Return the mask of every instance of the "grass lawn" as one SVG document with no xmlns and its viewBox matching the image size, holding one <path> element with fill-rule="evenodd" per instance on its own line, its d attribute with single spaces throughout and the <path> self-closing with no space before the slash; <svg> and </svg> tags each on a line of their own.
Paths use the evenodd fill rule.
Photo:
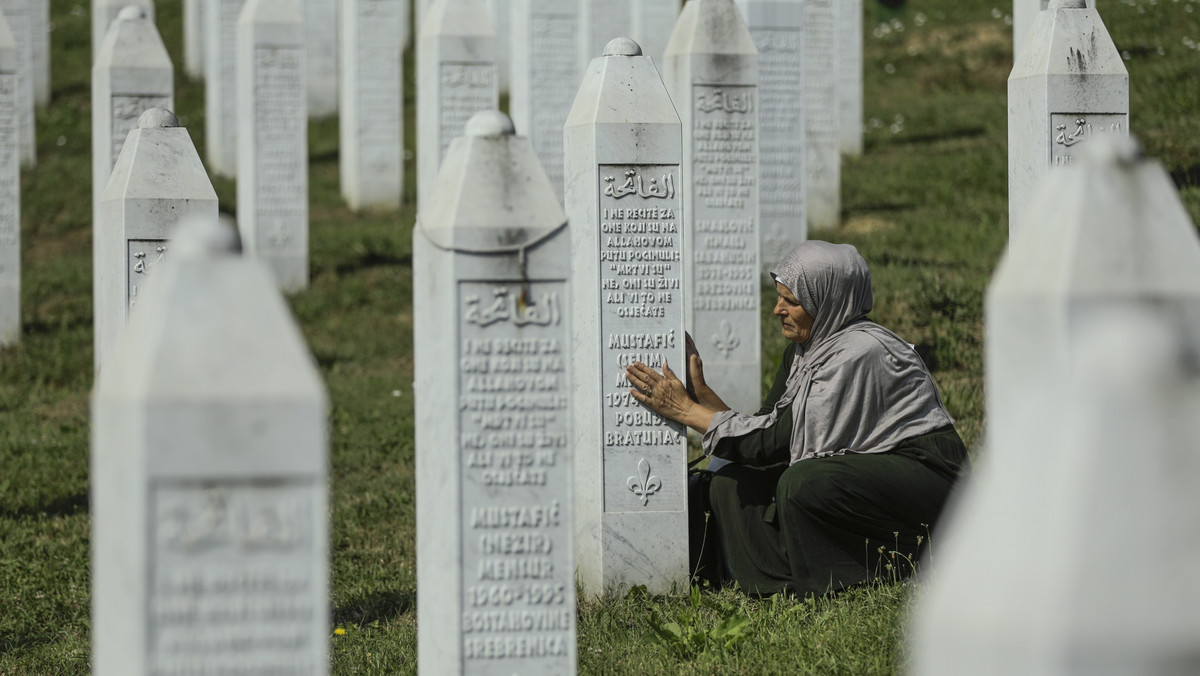
<svg viewBox="0 0 1200 676">
<path fill-rule="evenodd" d="M 857 245 L 875 273 L 876 319 L 920 347 L 968 444 L 979 443 L 985 423 L 982 355 L 984 290 L 1007 238 L 1006 78 L 1013 58 L 1007 1 L 912 0 L 885 32 L 876 26 L 874 0 L 867 0 L 865 155 L 843 163 L 843 228 L 819 236 Z M 88 397 L 92 384 L 90 184 L 90 9 L 84 0 L 53 0 L 53 104 L 38 114 L 38 166 L 22 175 L 23 342 L 0 352 L 0 676 L 89 673 L 88 478 Z M 311 288 L 290 300 L 331 391 L 332 626 L 334 674 L 413 673 L 416 665 L 411 283 L 412 203 L 398 213 L 352 214 L 339 199 L 336 120 L 311 124 Z M 820 600 L 752 600 L 731 591 L 665 598 L 632 595 L 580 602 L 579 661 L 581 673 L 718 674 L 729 673 L 890 674 L 902 669 L 904 616 L 911 585 L 887 584 Z M 1131 74 L 1131 126 L 1149 154 L 1165 162 L 1195 219 L 1200 217 L 1200 2 L 1187 0 L 1100 0 L 1102 14 Z M 177 65 L 176 112 L 203 150 L 203 86 L 182 77 L 181 3 L 165 0 L 157 7 L 159 27 Z M 784 342 L 769 311 L 774 295 L 764 291 L 764 376 L 774 373 Z M 675 622 L 688 639 L 663 646 L 652 641 L 653 626 Z M 746 640 L 733 646 L 711 637 L 721 624 L 743 622 Z M 234 185 L 215 181 L 224 209 L 235 210 Z M 410 95 L 408 142 L 414 141 Z M 415 165 L 408 163 L 410 195 Z"/>
</svg>

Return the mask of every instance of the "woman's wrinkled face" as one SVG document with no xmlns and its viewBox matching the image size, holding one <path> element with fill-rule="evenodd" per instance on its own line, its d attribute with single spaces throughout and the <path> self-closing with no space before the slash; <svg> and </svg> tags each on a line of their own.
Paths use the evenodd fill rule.
<svg viewBox="0 0 1200 676">
<path fill-rule="evenodd" d="M 807 343 L 811 337 L 812 330 L 814 323 L 814 318 L 807 313 L 790 290 L 781 283 L 776 282 L 778 298 L 773 310 L 773 314 L 781 319 L 781 325 L 783 336 L 790 341 L 801 344 Z"/>
</svg>

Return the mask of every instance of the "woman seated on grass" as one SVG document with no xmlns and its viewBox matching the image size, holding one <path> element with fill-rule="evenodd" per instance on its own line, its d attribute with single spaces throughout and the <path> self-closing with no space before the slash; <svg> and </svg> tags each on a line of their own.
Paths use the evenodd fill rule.
<svg viewBox="0 0 1200 676">
<path fill-rule="evenodd" d="M 746 593 L 819 595 L 881 576 L 892 578 L 909 574 L 958 476 L 968 466 L 967 453 L 931 377 L 915 349 L 890 331 L 866 318 L 874 303 L 869 268 L 853 246 L 809 240 L 792 249 L 772 273 L 778 295 L 774 311 L 789 342 L 773 385 L 760 410 L 753 416 L 732 411 L 705 382 L 699 355 L 689 350 L 688 365 L 691 393 L 665 363 L 661 374 L 639 362 L 626 369 L 634 397 L 661 415 L 703 433 L 702 444 L 712 468 L 723 464 L 712 477 L 708 496 L 727 572 Z"/>
</svg>

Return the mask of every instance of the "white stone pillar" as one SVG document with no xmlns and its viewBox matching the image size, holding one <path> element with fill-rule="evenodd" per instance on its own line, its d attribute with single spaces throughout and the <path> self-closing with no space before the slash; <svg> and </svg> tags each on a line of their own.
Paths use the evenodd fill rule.
<svg viewBox="0 0 1200 676">
<path fill-rule="evenodd" d="M 20 184 L 18 126 L 17 46 L 3 13 L 0 11 L 0 347 L 19 343 L 21 332 L 20 294 L 21 269 L 20 244 Z"/>
<path fill-rule="evenodd" d="M 577 441 L 571 433 L 571 379 L 569 349 L 571 258 L 565 214 L 527 139 L 516 135 L 510 120 L 496 110 L 477 113 L 452 145 L 436 183 L 418 217 L 413 239 L 413 290 L 416 421 L 418 633 L 418 670 L 426 674 L 496 673 L 495 646 L 516 639 L 531 647 L 527 657 L 509 653 L 503 661 L 503 673 L 572 674 L 576 673 L 575 570 L 573 550 L 572 465 Z M 496 606 L 528 623 L 522 628 L 495 627 Z"/>
<path fill-rule="evenodd" d="M 428 11 L 418 39 L 417 68 L 417 173 L 418 209 L 436 181 L 441 161 L 452 139 L 460 135 L 466 123 L 475 112 L 498 109 L 498 83 L 496 61 L 496 37 L 484 0 L 435 0 Z"/>
<path fill-rule="evenodd" d="M 804 14 L 802 0 L 769 1 L 765 0 L 737 0 L 759 52 L 760 134 L 760 219 L 759 229 L 762 272 L 772 269 L 783 254 L 807 237 L 804 100 L 803 36 Z"/>
<path fill-rule="evenodd" d="M 93 223 L 99 222 L 99 205 L 114 165 L 131 130 L 135 128 L 142 113 L 152 108 L 174 109 L 173 88 L 173 67 L 163 42 L 152 20 L 137 6 L 126 6 L 109 28 L 92 69 L 92 133 Z"/>
<path fill-rule="evenodd" d="M 514 0 L 514 38 L 512 44 L 512 77 L 509 103 L 513 121 L 518 131 L 529 138 L 558 195 L 563 195 L 563 126 L 579 85 L 581 70 L 576 59 L 564 56 L 578 52 L 579 22 L 579 0 Z"/>
<path fill-rule="evenodd" d="M 863 152 L 863 0 L 838 0 L 836 5 L 837 17 L 837 46 L 835 52 L 838 101 L 839 147 L 841 153 L 848 156 L 860 156 Z"/>
<path fill-rule="evenodd" d="M 684 374 L 683 217 L 687 188 L 679 176 L 682 157 L 680 120 L 655 67 L 632 39 L 616 38 L 590 64 L 564 128 L 566 208 L 572 231 L 572 358 L 574 378 L 576 457 L 576 547 L 579 584 L 589 596 L 641 584 L 654 594 L 686 589 L 689 577 L 686 496 L 686 437 L 684 428 L 657 415 L 632 398 L 624 366 L 638 360 L 660 370 L 664 360 Z"/>
<path fill-rule="evenodd" d="M 169 241 L 180 223 L 190 218 L 217 218 L 218 209 L 217 197 L 186 129 L 179 127 L 174 115 L 163 109 L 152 109 L 142 114 L 135 129 L 130 133 L 102 195 L 97 223 L 93 230 L 94 354 L 95 371 L 99 373 L 109 352 L 126 325 L 131 310 L 139 303 L 152 279 L 157 278 L 161 263 L 168 257 Z"/>
<path fill-rule="evenodd" d="M 105 36 L 112 22 L 116 20 L 119 13 L 124 7 L 132 5 L 144 10 L 147 17 L 153 22 L 155 18 L 155 7 L 154 0 L 91 0 L 92 53 L 93 63 L 97 57 Z M 11 0 L 2 0 L 6 3 Z M 22 0 L 27 3 L 31 0 Z"/>
<path fill-rule="evenodd" d="M 301 0 L 304 19 L 307 66 L 307 97 L 308 115 L 312 118 L 326 117 L 337 113 L 339 100 L 338 83 L 338 57 L 339 53 L 338 34 L 338 3 L 345 0 Z"/>
<path fill-rule="evenodd" d="M 1019 55 L 1022 44 L 1027 36 L 1034 20 L 1038 13 L 1048 8 L 1049 0 L 1013 0 L 1013 42 L 1014 62 Z M 1087 7 L 1095 9 L 1096 5 L 1095 0 L 1086 0 Z"/>
<path fill-rule="evenodd" d="M 304 25 L 299 0 L 247 0 L 238 23 L 238 182 L 237 186 L 238 224 L 246 254 L 264 259 L 284 293 L 295 293 L 308 286 L 308 167 Z"/>
<path fill-rule="evenodd" d="M 951 521 L 930 538 L 937 557 L 914 624 L 914 673 L 920 676 L 1030 674 L 1186 674 L 1200 633 L 1200 596 L 1192 585 L 1158 584 L 1162 580 L 1185 579 L 1200 563 L 1196 546 L 1198 465 L 1194 451 L 1200 438 L 1194 410 L 1200 402 L 1200 240 L 1169 176 L 1160 163 L 1141 158 L 1132 139 L 1116 137 L 1091 141 L 1074 169 L 1052 169 L 996 271 L 986 297 L 987 453 Z M 1112 394 L 1125 403 L 1106 410 L 1099 375 L 1135 378 L 1158 374 L 1153 399 L 1126 382 Z M 1185 357 L 1168 365 L 1152 365 L 1169 352 L 1161 340 L 1135 338 L 1113 344 L 1113 337 L 1160 322 Z M 1090 320 L 1116 310 L 1143 315 L 1105 330 Z M 1098 339 L 1106 341 L 1097 362 L 1072 362 Z M 1071 409 L 1085 403 L 1083 426 L 1072 424 Z M 1181 379 L 1168 390 L 1158 388 L 1171 375 Z"/>
<path fill-rule="evenodd" d="M 663 66 L 663 57 L 668 42 L 676 24 L 680 11 L 680 0 L 632 0 L 631 11 L 631 31 L 629 36 L 639 43 L 645 55 L 651 57 L 657 68 L 661 71 Z"/>
<path fill-rule="evenodd" d="M 32 77 L 35 105 L 40 108 L 48 105 L 51 95 L 50 4 L 49 0 L 30 0 L 31 10 L 31 51 Z"/>
<path fill-rule="evenodd" d="M 837 33 L 835 0 L 803 0 L 805 19 L 803 39 L 805 71 L 804 88 L 807 188 L 807 224 L 813 230 L 835 228 L 840 224 L 840 128 L 838 120 L 839 104 L 837 82 Z"/>
<path fill-rule="evenodd" d="M 261 263 L 235 255 L 232 229 L 173 239 L 173 259 L 113 351 L 111 365 L 99 377 L 91 401 L 91 453 L 92 673 L 98 676 L 163 673 L 281 672 L 319 676 L 328 674 L 329 616 L 329 571 L 327 395 L 300 330 Z"/>
<path fill-rule="evenodd" d="M 406 22 L 402 16 L 408 6 L 401 0 L 345 0 L 342 6 L 341 39 L 341 101 L 339 120 L 339 165 L 341 194 L 353 210 L 373 207 L 395 209 L 400 207 L 403 193 L 403 100 L 402 43 L 396 39 Z"/>
<path fill-rule="evenodd" d="M 666 50 L 663 68 L 664 80 L 680 115 L 683 132 L 683 161 L 681 172 L 685 198 L 683 210 L 684 271 L 683 288 L 687 294 L 687 326 L 703 358 L 706 380 L 735 411 L 755 412 L 761 403 L 761 292 L 758 220 L 759 129 L 758 54 L 752 37 L 733 0 L 691 0 L 684 7 Z"/>
<path fill-rule="evenodd" d="M 229 178 L 236 177 L 238 152 L 237 93 L 237 21 L 246 0 L 208 0 L 205 10 L 205 40 L 205 162 L 213 174 Z"/>
<path fill-rule="evenodd" d="M 17 95 L 18 115 L 17 120 L 21 167 L 34 167 L 36 162 L 35 109 L 32 66 L 32 21 L 30 0 L 0 0 L 0 9 L 4 14 L 14 39 L 17 57 Z"/>
<path fill-rule="evenodd" d="M 183 0 L 183 41 L 184 71 L 187 76 L 195 80 L 200 80 L 204 79 L 205 63 L 205 11 L 211 6 L 208 0 Z"/>
<path fill-rule="evenodd" d="M 509 92 L 511 73 L 512 27 L 513 4 L 515 0 L 486 0 L 496 38 L 496 57 L 499 92 Z"/>
<path fill-rule="evenodd" d="M 579 0 L 580 5 L 579 54 L 581 72 L 586 70 L 594 56 L 602 53 L 609 41 L 617 37 L 633 37 L 633 0 Z"/>
<path fill-rule="evenodd" d="M 1129 83 L 1127 70 L 1097 11 L 1085 8 L 1084 0 L 1052 0 L 1048 9 L 1037 16 L 1021 53 L 1008 80 L 1009 226 L 1010 235 L 1019 229 L 1038 186 L 1043 182 L 1050 166 L 1069 165 L 1084 143 L 1097 136 L 1129 134 Z"/>
</svg>

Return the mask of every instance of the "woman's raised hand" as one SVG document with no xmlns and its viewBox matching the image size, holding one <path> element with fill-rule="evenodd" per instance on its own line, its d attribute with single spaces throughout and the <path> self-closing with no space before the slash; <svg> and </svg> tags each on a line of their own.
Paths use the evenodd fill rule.
<svg viewBox="0 0 1200 676">
<path fill-rule="evenodd" d="M 686 344 L 685 349 L 685 355 L 687 359 L 688 375 L 688 392 L 694 400 L 712 411 L 722 411 L 731 409 L 707 384 L 704 377 L 702 360 L 695 345 L 690 333 L 685 333 Z"/>
<path fill-rule="evenodd" d="M 683 383 L 671 370 L 668 364 L 664 361 L 662 374 L 640 362 L 636 362 L 625 369 L 627 377 L 634 388 L 630 390 L 632 397 L 662 416 L 702 432 L 706 431 L 714 411 L 692 399 Z"/>
</svg>

